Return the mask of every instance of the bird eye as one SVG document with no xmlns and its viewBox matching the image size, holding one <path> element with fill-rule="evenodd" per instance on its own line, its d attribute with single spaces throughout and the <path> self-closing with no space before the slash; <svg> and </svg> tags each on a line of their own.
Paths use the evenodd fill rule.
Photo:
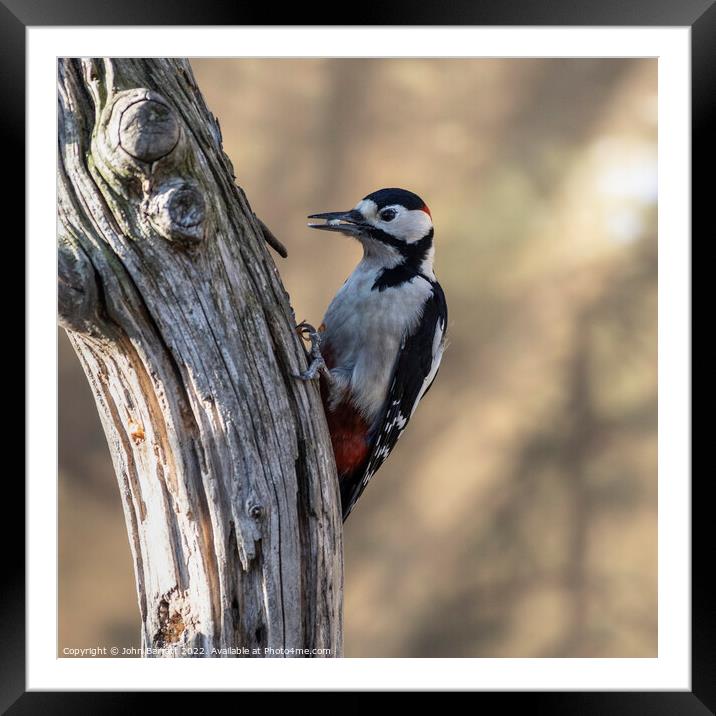
<svg viewBox="0 0 716 716">
<path fill-rule="evenodd" d="M 395 217 L 397 212 L 394 209 L 388 208 L 380 212 L 379 216 L 380 216 L 381 220 L 388 222 L 393 220 Z"/>
</svg>

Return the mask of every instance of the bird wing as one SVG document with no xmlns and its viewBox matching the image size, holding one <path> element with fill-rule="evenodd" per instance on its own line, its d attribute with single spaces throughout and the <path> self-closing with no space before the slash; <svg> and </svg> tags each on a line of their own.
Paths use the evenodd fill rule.
<svg viewBox="0 0 716 716">
<path fill-rule="evenodd" d="M 345 520 L 370 480 L 388 456 L 408 423 L 418 404 L 430 388 L 437 374 L 444 350 L 447 321 L 447 307 L 443 290 L 437 282 L 432 282 L 433 292 L 426 302 L 421 319 L 413 330 L 404 336 L 393 370 L 385 409 L 371 430 L 371 448 L 363 470 L 358 471 L 356 475 L 341 481 L 341 493 L 343 509 L 343 519 Z"/>
</svg>

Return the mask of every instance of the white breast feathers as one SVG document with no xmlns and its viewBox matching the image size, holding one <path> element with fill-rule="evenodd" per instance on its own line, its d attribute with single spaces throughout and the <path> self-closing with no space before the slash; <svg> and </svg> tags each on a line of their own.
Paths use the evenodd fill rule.
<svg viewBox="0 0 716 716">
<path fill-rule="evenodd" d="M 356 268 L 329 306 L 324 318 L 325 330 L 322 343 L 330 350 L 333 363 L 331 372 L 335 382 L 329 401 L 334 406 L 348 395 L 370 425 L 378 415 L 388 392 L 391 375 L 404 335 L 414 329 L 421 317 L 424 305 L 432 290 L 430 282 L 421 276 L 414 277 L 412 281 L 382 290 L 372 289 L 381 269 L 364 260 Z"/>
</svg>

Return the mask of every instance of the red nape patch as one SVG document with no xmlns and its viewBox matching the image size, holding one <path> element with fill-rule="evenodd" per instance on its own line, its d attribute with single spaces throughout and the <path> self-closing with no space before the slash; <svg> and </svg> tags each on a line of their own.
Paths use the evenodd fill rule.
<svg viewBox="0 0 716 716">
<path fill-rule="evenodd" d="M 432 216 L 430 210 L 427 205 L 423 204 L 423 205 L 421 208 L 421 210 L 428 214 L 431 218 L 432 220 Z"/>
<path fill-rule="evenodd" d="M 358 467 L 364 462 L 368 455 L 369 446 L 367 441 L 368 427 L 365 421 L 358 411 L 350 403 L 342 402 L 333 410 L 326 410 L 327 420 L 339 476 L 352 471 Z"/>
</svg>

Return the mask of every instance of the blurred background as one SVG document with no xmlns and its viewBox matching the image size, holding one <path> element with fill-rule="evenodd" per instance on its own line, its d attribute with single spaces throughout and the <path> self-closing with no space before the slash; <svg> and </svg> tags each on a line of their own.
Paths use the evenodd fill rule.
<svg viewBox="0 0 716 716">
<path fill-rule="evenodd" d="M 362 497 L 345 528 L 345 655 L 359 657 L 653 657 L 657 655 L 657 60 L 352 60 L 206 60 L 191 61 L 199 84 L 224 133 L 225 148 L 255 211 L 288 247 L 289 259 L 275 258 L 298 318 L 318 324 L 328 303 L 361 256 L 358 244 L 345 237 L 306 229 L 306 214 L 350 208 L 368 192 L 389 185 L 414 190 L 430 205 L 436 228 L 436 272 L 450 304 L 449 344 L 438 379 L 391 456 Z M 63 647 L 139 646 L 139 616 L 120 498 L 91 392 L 63 331 L 59 334 L 60 654 Z"/>
</svg>

